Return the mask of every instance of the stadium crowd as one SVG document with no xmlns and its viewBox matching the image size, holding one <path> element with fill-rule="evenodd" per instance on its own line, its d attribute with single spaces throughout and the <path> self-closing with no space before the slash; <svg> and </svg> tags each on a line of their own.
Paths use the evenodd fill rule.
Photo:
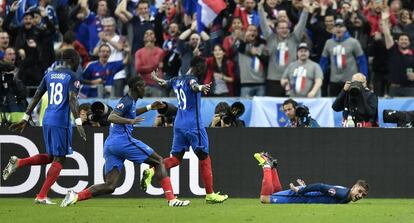
<svg viewBox="0 0 414 223">
<path fill-rule="evenodd" d="M 151 78 L 151 72 L 156 70 L 158 77 L 166 79 L 187 73 L 193 56 L 202 56 L 205 60 L 209 70 L 202 81 L 213 84 L 209 96 L 241 96 L 316 97 L 327 96 L 336 97 L 341 91 L 346 81 L 350 81 L 353 74 L 360 72 L 367 77 L 368 86 L 379 96 L 414 96 L 414 55 L 412 50 L 414 33 L 413 13 L 414 2 L 406 0 L 225 0 L 226 8 L 216 17 L 211 25 L 203 30 L 197 26 L 195 1 L 191 0 L 88 0 L 61 0 L 57 1 L 43 0 L 5 0 L 1 6 L 0 60 L 15 64 L 19 69 L 18 76 L 29 89 L 39 84 L 46 69 L 52 65 L 59 50 L 73 48 L 81 55 L 82 62 L 77 72 L 82 84 L 80 95 L 84 97 L 121 97 L 126 91 L 126 79 L 135 75 L 141 75 L 146 82 L 145 97 L 171 96 L 171 91 L 160 88 Z"/>
</svg>

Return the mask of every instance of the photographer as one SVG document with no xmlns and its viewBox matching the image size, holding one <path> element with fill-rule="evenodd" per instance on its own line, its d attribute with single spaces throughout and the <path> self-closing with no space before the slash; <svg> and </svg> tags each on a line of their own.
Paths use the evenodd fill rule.
<svg viewBox="0 0 414 223">
<path fill-rule="evenodd" d="M 343 110 L 343 118 L 342 127 L 377 127 L 378 125 L 377 120 L 378 122 L 378 99 L 376 95 L 369 90 L 366 86 L 366 79 L 364 75 L 360 73 L 352 75 L 352 80 L 345 83 L 343 89 L 337 97 L 332 106 L 333 110 L 338 112 Z"/>
<path fill-rule="evenodd" d="M 289 120 L 289 124 L 285 127 L 291 127 L 295 128 L 298 127 L 315 128 L 320 127 L 316 120 L 312 119 L 310 115 L 308 107 L 302 105 L 298 105 L 298 104 L 295 100 L 291 99 L 286 99 L 288 100 L 285 100 L 282 106 L 285 113 Z"/>
<path fill-rule="evenodd" d="M 158 114 L 154 122 L 153 127 L 173 127 L 173 126 L 177 112 L 177 107 L 172 104 L 168 103 L 163 101 L 162 103 L 166 105 L 164 107 L 157 110 L 158 112 Z"/>
<path fill-rule="evenodd" d="M 0 62 L 0 83 L 1 81 L 0 90 L 0 99 L 1 125 L 6 126 L 10 124 L 21 120 L 27 107 L 28 103 L 26 100 L 26 93 L 27 95 L 26 87 L 21 80 L 17 78 L 16 71 L 14 66 L 4 62 Z"/>
<path fill-rule="evenodd" d="M 215 109 L 215 113 L 213 117 L 212 121 L 209 126 L 212 127 L 245 127 L 245 122 L 239 118 L 244 112 L 245 108 L 243 104 L 240 102 L 235 102 L 230 106 L 225 102 L 221 102 L 216 105 Z"/>
</svg>

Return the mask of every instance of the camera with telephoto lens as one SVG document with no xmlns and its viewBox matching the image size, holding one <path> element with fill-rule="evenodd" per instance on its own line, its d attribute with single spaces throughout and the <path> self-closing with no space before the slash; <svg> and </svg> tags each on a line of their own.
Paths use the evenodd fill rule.
<svg viewBox="0 0 414 223">
<path fill-rule="evenodd" d="M 414 126 L 414 111 L 407 111 L 389 110 L 385 109 L 383 112 L 383 119 L 384 123 L 393 123 L 397 124 L 398 127 L 402 127 L 411 128 Z"/>
<path fill-rule="evenodd" d="M 245 108 L 243 104 L 240 102 L 236 102 L 232 104 L 230 108 L 230 112 L 228 113 L 220 113 L 220 116 L 224 123 L 224 124 L 228 125 L 235 126 L 235 127 L 240 126 L 238 122 L 240 116 L 245 112 Z"/>
<path fill-rule="evenodd" d="M 16 67 L 13 65 L 9 63 L 5 62 L 0 62 L 0 82 L 3 83 L 11 83 L 14 79 L 14 71 Z"/>
<path fill-rule="evenodd" d="M 358 81 L 354 81 L 350 83 L 349 89 L 348 92 L 349 90 L 349 94 L 351 98 L 352 101 L 352 98 L 356 98 L 357 97 L 363 92 L 364 88 L 363 83 L 362 83 Z"/>
<path fill-rule="evenodd" d="M 93 122 L 97 122 L 101 125 L 99 126 L 109 126 L 110 124 L 110 122 L 108 122 L 108 118 L 113 109 L 112 108 L 112 107 L 104 103 L 97 101 L 91 105 L 91 111 L 88 115 L 88 120 Z"/>
<path fill-rule="evenodd" d="M 306 127 L 310 125 L 310 121 L 311 119 L 309 109 L 307 106 L 303 105 L 300 105 L 296 107 L 296 115 L 298 118 L 298 127 Z"/>
<path fill-rule="evenodd" d="M 161 116 L 162 122 L 163 124 L 172 125 L 174 122 L 178 109 L 177 107 L 170 103 L 164 102 L 164 101 L 161 103 L 165 104 L 165 107 L 157 110 L 158 112 Z"/>
</svg>

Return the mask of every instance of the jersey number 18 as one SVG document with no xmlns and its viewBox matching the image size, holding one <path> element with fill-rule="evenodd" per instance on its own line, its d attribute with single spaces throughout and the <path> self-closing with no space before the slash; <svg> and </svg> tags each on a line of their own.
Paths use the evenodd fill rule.
<svg viewBox="0 0 414 223">
<path fill-rule="evenodd" d="M 57 82 L 59 83 L 52 82 L 51 84 L 50 82 L 50 100 L 49 104 L 53 104 L 58 105 L 62 102 L 63 98 L 63 87 L 62 83 Z"/>
</svg>

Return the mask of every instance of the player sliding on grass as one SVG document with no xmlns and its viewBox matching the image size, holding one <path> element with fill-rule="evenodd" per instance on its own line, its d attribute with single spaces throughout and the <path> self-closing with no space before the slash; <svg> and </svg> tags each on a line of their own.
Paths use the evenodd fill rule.
<svg viewBox="0 0 414 223">
<path fill-rule="evenodd" d="M 351 189 L 340 186 L 335 186 L 319 183 L 309 185 L 305 185 L 305 181 L 298 179 L 297 181 L 300 186 L 295 186 L 294 184 L 290 183 L 290 189 L 282 191 L 282 187 L 280 183 L 276 167 L 277 162 L 270 156 L 266 153 L 262 152 L 263 153 L 255 153 L 254 157 L 258 160 L 259 164 L 263 169 L 263 176 L 260 200 L 263 203 L 279 204 L 302 203 L 340 204 L 348 203 L 351 201 L 355 202 L 366 196 L 369 190 L 369 185 L 363 180 L 358 180 L 355 185 L 353 185 Z"/>
<path fill-rule="evenodd" d="M 158 78 L 153 71 L 152 77 L 158 84 L 164 87 L 172 87 L 177 96 L 178 104 L 178 109 L 174 124 L 174 134 L 171 157 L 164 159 L 164 164 L 167 170 L 180 164 L 184 154 L 191 146 L 194 152 L 197 156 L 199 160 L 200 169 L 206 192 L 206 201 L 209 203 L 221 203 L 228 199 L 228 195 L 222 195 L 213 192 L 213 181 L 210 156 L 209 155 L 208 137 L 202 122 L 200 109 L 201 101 L 201 93 L 207 94 L 210 89 L 210 84 L 200 85 L 196 81 L 206 73 L 207 69 L 206 65 L 200 57 L 194 57 L 191 61 L 191 67 L 187 74 L 179 77 L 173 78 L 168 81 Z M 146 190 L 147 186 L 151 183 L 151 179 L 153 168 L 145 170 L 143 180 L 141 184 L 142 189 Z"/>
<path fill-rule="evenodd" d="M 74 72 L 78 67 L 80 59 L 78 53 L 72 49 L 67 49 L 58 55 L 59 59 L 56 63 L 56 67 L 46 73 L 37 90 L 21 121 L 10 126 L 9 130 L 22 132 L 26 126 L 32 112 L 44 93 L 47 92 L 49 102 L 43 120 L 43 133 L 47 153 L 34 155 L 35 156 L 20 159 L 15 156 L 11 157 L 7 166 L 3 171 L 3 179 L 6 180 L 20 167 L 32 165 L 43 165 L 52 163 L 50 168 L 47 173 L 45 181 L 39 193 L 36 197 L 35 203 L 44 204 L 55 204 L 47 196 L 48 192 L 59 176 L 63 164 L 67 155 L 72 154 L 72 150 L 71 146 L 72 140 L 72 125 L 70 119 L 70 110 L 75 118 L 75 120 L 78 131 L 81 137 L 86 140 L 86 136 L 79 117 L 77 96 L 79 89 L 79 81 L 76 80 Z"/>
<path fill-rule="evenodd" d="M 154 166 L 156 179 L 158 179 L 164 191 L 169 206 L 186 206 L 190 204 L 189 200 L 182 201 L 175 198 L 172 187 L 161 157 L 151 148 L 140 140 L 133 138 L 132 133 L 134 125 L 143 121 L 143 118 L 135 117 L 150 110 L 162 108 L 165 105 L 160 102 L 155 102 L 148 106 L 136 109 L 136 100 L 144 96 L 144 91 L 145 84 L 143 80 L 140 76 L 135 76 L 128 81 L 129 93 L 120 100 L 116 107 L 111 113 L 108 118 L 111 123 L 110 131 L 109 135 L 104 144 L 105 172 L 106 178 L 105 183 L 94 185 L 78 193 L 69 190 L 61 204 L 62 208 L 68 206 L 77 202 L 98 196 L 113 193 L 115 189 L 122 170 L 125 159 L 132 161 L 137 165 L 144 163 Z"/>
</svg>

